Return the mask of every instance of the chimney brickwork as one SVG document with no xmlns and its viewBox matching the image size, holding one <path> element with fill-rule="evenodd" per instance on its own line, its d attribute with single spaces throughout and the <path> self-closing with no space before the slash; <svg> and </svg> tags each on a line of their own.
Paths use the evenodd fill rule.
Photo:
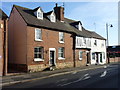
<svg viewBox="0 0 120 90">
<path fill-rule="evenodd" d="M 64 7 L 58 6 L 60 7 L 58 7 L 57 3 L 55 8 L 54 6 L 54 11 L 56 15 L 56 19 L 61 20 L 59 21 L 64 21 Z"/>
</svg>

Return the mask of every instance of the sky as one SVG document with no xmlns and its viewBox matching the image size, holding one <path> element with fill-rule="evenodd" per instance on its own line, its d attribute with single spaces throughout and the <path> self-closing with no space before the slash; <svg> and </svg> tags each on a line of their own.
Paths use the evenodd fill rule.
<svg viewBox="0 0 120 90">
<path fill-rule="evenodd" d="M 112 2 L 115 0 L 107 2 L 109 1 L 107 0 L 105 3 L 105 0 L 102 2 L 94 2 L 94 0 L 91 2 L 88 0 L 85 2 L 80 1 L 75 2 L 71 1 L 67 2 L 63 0 L 62 1 L 62 2 L 46 2 L 39 2 L 41 1 L 36 2 L 33 0 L 25 2 L 20 2 L 23 0 L 16 2 L 12 2 L 4 0 L 4 3 L 3 0 L 0 4 L 0 8 L 9 16 L 13 5 L 14 4 L 25 7 L 33 9 L 39 6 L 43 9 L 44 12 L 47 12 L 53 10 L 54 6 L 55 8 L 55 3 L 58 3 L 59 6 L 62 6 L 64 1 L 65 15 L 65 17 L 69 18 L 74 20 L 81 21 L 84 28 L 88 30 L 97 32 L 99 34 L 105 38 L 107 37 L 106 34 L 106 24 L 107 22 L 109 26 L 108 27 L 109 43 L 109 45 L 118 45 L 118 2 Z M 110 27 L 110 24 L 114 25 L 112 26 L 114 27 Z"/>
</svg>

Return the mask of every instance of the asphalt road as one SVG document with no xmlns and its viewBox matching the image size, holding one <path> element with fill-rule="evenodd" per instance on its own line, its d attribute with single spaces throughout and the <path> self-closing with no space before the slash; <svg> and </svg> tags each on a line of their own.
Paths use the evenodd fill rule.
<svg viewBox="0 0 120 90">
<path fill-rule="evenodd" d="M 3 90 L 6 88 L 25 88 L 23 89 L 32 88 L 120 88 L 119 81 L 120 81 L 119 77 L 120 79 L 120 63 L 119 65 L 115 64 L 113 65 L 105 65 L 104 68 L 92 69 L 93 70 L 78 71 L 80 72 L 75 71 L 72 73 L 63 75 L 55 76 L 49 78 L 38 80 L 33 81 L 29 82 L 21 83 L 16 84 L 4 87 L 3 86 Z"/>
</svg>

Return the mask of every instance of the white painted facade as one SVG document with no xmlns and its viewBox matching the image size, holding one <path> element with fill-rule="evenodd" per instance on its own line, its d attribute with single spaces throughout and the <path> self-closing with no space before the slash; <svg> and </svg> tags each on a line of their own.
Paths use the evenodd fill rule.
<svg viewBox="0 0 120 90">
<path fill-rule="evenodd" d="M 104 40 L 93 38 L 91 38 L 91 54 L 90 52 L 91 56 L 91 64 L 96 64 L 97 62 L 97 58 L 98 58 L 98 64 L 105 64 L 106 62 L 106 41 Z M 93 59 L 93 53 L 95 53 L 95 59 Z M 95 42 L 96 40 L 96 44 L 95 46 Z M 98 53 L 98 57 L 97 57 L 97 53 Z"/>
<path fill-rule="evenodd" d="M 79 48 L 77 49 L 81 48 L 92 49 L 90 51 L 90 55 L 91 61 L 90 59 L 92 65 L 93 64 L 97 64 L 95 63 L 101 64 L 105 64 L 106 62 L 106 43 L 105 42 L 107 41 L 103 40 L 94 38 L 90 38 L 80 37 L 76 36 L 76 48 Z M 97 61 L 98 59 L 98 63 Z"/>
</svg>

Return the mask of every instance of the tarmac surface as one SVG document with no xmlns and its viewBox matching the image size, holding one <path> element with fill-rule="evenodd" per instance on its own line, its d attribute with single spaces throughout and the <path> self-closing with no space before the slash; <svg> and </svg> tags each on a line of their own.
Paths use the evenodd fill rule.
<svg viewBox="0 0 120 90">
<path fill-rule="evenodd" d="M 44 71 L 32 73 L 20 73 L 16 75 L 3 76 L 2 79 L 2 84 L 0 86 L 2 85 L 3 86 L 7 86 L 18 83 L 29 82 L 30 81 L 43 79 L 56 76 L 67 74 L 77 72 L 88 70 L 97 69 L 98 68 L 102 68 L 106 66 L 109 66 L 109 64 L 105 64 L 107 65 L 94 65 L 79 67 L 75 67 L 69 68 L 59 69 L 52 71 Z M 116 64 L 118 63 L 114 63 L 112 64 Z"/>
</svg>

